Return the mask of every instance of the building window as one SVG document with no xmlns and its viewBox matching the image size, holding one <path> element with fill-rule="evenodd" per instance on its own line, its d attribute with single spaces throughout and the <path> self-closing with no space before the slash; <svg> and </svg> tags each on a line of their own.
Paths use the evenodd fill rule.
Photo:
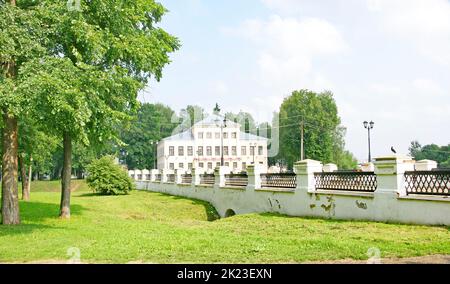
<svg viewBox="0 0 450 284">
<path fill-rule="evenodd" d="M 220 156 L 220 146 L 216 146 L 215 149 L 215 156 Z"/>
<path fill-rule="evenodd" d="M 236 146 L 232 146 L 232 155 L 235 156 L 237 155 L 237 147 Z"/>
<path fill-rule="evenodd" d="M 146 174 L 146 179 L 147 181 L 151 179 L 151 178 L 150 174 Z"/>
<path fill-rule="evenodd" d="M 188 168 L 190 171 L 193 167 L 193 164 L 192 163 L 188 163 Z"/>
<path fill-rule="evenodd" d="M 246 146 L 242 146 L 241 149 L 241 155 L 243 156 L 247 155 L 247 147 Z"/>
<path fill-rule="evenodd" d="M 170 163 L 169 165 L 169 169 L 172 170 L 174 170 L 174 163 Z"/>
<path fill-rule="evenodd" d="M 203 146 L 198 146 L 198 156 L 203 156 Z"/>
<path fill-rule="evenodd" d="M 184 156 L 184 147 L 183 146 L 179 146 L 178 149 L 178 156 Z"/>
<path fill-rule="evenodd" d="M 203 132 L 199 132 L 198 135 L 198 139 L 203 139 Z"/>
<path fill-rule="evenodd" d="M 135 175 L 133 173 L 131 176 L 132 179 L 135 179 Z"/>
<path fill-rule="evenodd" d="M 208 169 L 212 169 L 212 162 L 208 162 Z"/>
<path fill-rule="evenodd" d="M 207 156 L 212 156 L 212 147 L 211 146 L 207 146 L 206 150 L 207 148 Z"/>
<path fill-rule="evenodd" d="M 263 146 L 259 146 L 258 149 L 258 155 L 262 156 L 263 154 Z"/>
<path fill-rule="evenodd" d="M 212 139 L 212 133 L 211 132 L 207 132 L 206 136 L 207 138 L 208 139 Z"/>
<path fill-rule="evenodd" d="M 179 163 L 179 169 L 184 169 L 184 164 L 183 163 Z"/>
<path fill-rule="evenodd" d="M 250 146 L 250 155 L 252 155 L 253 156 L 255 152 L 255 146 Z"/>
<path fill-rule="evenodd" d="M 233 162 L 233 169 L 237 169 L 238 165 L 238 163 L 237 162 Z"/>
<path fill-rule="evenodd" d="M 221 165 L 220 161 L 219 163 L 218 161 L 216 164 L 216 167 L 220 167 Z"/>
<path fill-rule="evenodd" d="M 229 167 L 229 162 L 225 162 L 225 166 L 228 167 Z"/>
<path fill-rule="evenodd" d="M 170 146 L 169 149 L 169 156 L 174 156 L 175 155 L 174 150 L 174 146 Z"/>
<path fill-rule="evenodd" d="M 237 137 L 237 133 L 236 132 L 232 132 L 231 134 L 231 138 L 234 139 L 238 138 Z"/>
<path fill-rule="evenodd" d="M 138 180 L 142 180 L 142 174 L 138 174 Z"/>
<path fill-rule="evenodd" d="M 204 163 L 202 162 L 200 162 L 199 165 L 200 168 L 204 168 Z"/>
<path fill-rule="evenodd" d="M 192 146 L 188 146 L 187 151 L 188 152 L 188 156 L 193 156 L 193 147 Z"/>
<path fill-rule="evenodd" d="M 215 135 L 215 139 L 220 139 L 220 132 L 216 132 Z"/>
<path fill-rule="evenodd" d="M 228 133 L 226 132 L 223 133 L 223 138 L 226 139 L 228 138 Z"/>
<path fill-rule="evenodd" d="M 228 146 L 224 146 L 223 149 L 223 155 L 225 156 L 229 155 Z"/>
<path fill-rule="evenodd" d="M 242 170 L 246 170 L 247 167 L 246 162 L 243 162 L 242 165 Z"/>
</svg>

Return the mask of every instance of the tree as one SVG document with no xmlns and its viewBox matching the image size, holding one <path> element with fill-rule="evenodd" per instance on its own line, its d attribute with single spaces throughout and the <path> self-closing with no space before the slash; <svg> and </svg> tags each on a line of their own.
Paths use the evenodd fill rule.
<svg viewBox="0 0 450 284">
<path fill-rule="evenodd" d="M 59 1 L 47 1 L 42 3 L 52 15 L 47 24 L 55 28 L 54 33 L 50 34 L 52 54 L 31 62 L 21 74 L 27 85 L 24 91 L 34 99 L 33 114 L 38 121 L 46 125 L 47 131 L 62 138 L 63 148 L 62 192 L 60 210 L 60 218 L 70 218 L 70 188 L 72 169 L 72 152 L 74 140 L 88 145 L 110 141 L 117 137 L 117 131 L 137 108 L 137 94 L 153 76 L 157 80 L 161 79 L 163 67 L 170 62 L 168 55 L 179 48 L 178 40 L 156 26 L 166 11 L 164 7 L 152 0 L 140 1 L 100 0 L 94 2 L 90 1 L 81 1 L 81 9 L 67 12 L 66 3 Z"/>
<path fill-rule="evenodd" d="M 357 165 L 357 160 L 351 152 L 345 150 L 345 142 L 344 138 L 347 130 L 343 127 L 337 127 L 335 131 L 334 138 L 333 152 L 332 161 L 337 164 L 339 169 L 348 170 L 355 169 Z"/>
<path fill-rule="evenodd" d="M 120 158 L 125 161 L 129 169 L 149 169 L 154 168 L 156 153 L 156 145 L 151 143 L 151 141 L 156 142 L 171 135 L 175 129 L 176 125 L 171 122 L 175 113 L 170 107 L 160 104 L 142 104 L 139 109 L 136 117 L 130 125 L 129 129 L 122 131 L 121 135 L 121 139 L 125 144 L 122 153 L 127 155 Z"/>
<path fill-rule="evenodd" d="M 208 116 L 208 114 L 202 107 L 195 105 L 188 105 L 184 111 L 185 111 L 189 118 L 190 125 L 188 126 L 191 127 L 198 122 L 203 120 L 204 119 Z"/>
<path fill-rule="evenodd" d="M 20 223 L 18 196 L 18 120 L 21 115 L 28 106 L 29 98 L 17 91 L 20 84 L 18 80 L 18 74 L 23 66 L 31 59 L 41 57 L 45 52 L 44 45 L 46 36 L 51 29 L 42 23 L 40 15 L 46 12 L 34 1 L 22 1 L 18 4 L 13 0 L 7 1 L 0 1 L 0 105 L 3 122 L 2 145 L 2 223 L 11 225 Z"/>
<path fill-rule="evenodd" d="M 294 91 L 291 96 L 285 98 L 280 108 L 280 153 L 277 159 L 286 161 L 289 167 L 292 167 L 294 162 L 300 160 L 301 138 L 301 129 L 302 123 L 304 128 L 304 149 L 306 158 L 318 160 L 324 163 L 334 162 L 342 165 L 341 159 L 345 153 L 343 150 L 343 135 L 338 128 L 340 125 L 340 119 L 338 115 L 337 107 L 331 92 L 327 91 L 318 94 L 308 90 L 301 90 L 299 91 Z M 348 159 L 348 156 L 344 158 Z"/>
<path fill-rule="evenodd" d="M 235 114 L 230 112 L 225 115 L 227 119 L 237 123 L 241 125 L 241 131 L 245 133 L 251 133 L 256 135 L 257 133 L 257 124 L 251 114 L 246 112 L 240 111 L 239 113 Z"/>
<path fill-rule="evenodd" d="M 427 145 L 423 146 L 417 141 L 412 141 L 409 150 L 411 156 L 416 160 L 423 160 L 427 159 L 436 161 L 441 168 L 445 168 L 450 166 L 450 144 L 441 146 L 434 144 Z"/>
<path fill-rule="evenodd" d="M 56 148 L 58 141 L 55 137 L 44 133 L 40 127 L 32 120 L 30 116 L 23 116 L 19 122 L 19 157 L 20 173 L 22 184 L 22 199 L 26 201 L 30 200 L 30 195 L 33 158 L 38 163 L 44 163 L 44 161 L 49 161 Z"/>
</svg>

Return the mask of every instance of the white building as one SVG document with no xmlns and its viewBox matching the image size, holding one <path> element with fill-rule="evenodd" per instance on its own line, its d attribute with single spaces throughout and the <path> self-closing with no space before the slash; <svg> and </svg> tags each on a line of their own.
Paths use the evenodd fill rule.
<svg viewBox="0 0 450 284">
<path fill-rule="evenodd" d="M 262 167 L 267 169 L 268 163 L 268 156 L 267 143 L 268 139 L 240 131 L 240 125 L 231 121 L 226 121 L 226 127 L 222 127 L 224 118 L 218 114 L 214 114 L 197 123 L 188 130 L 164 139 L 158 145 L 157 153 L 158 155 L 158 169 L 180 169 L 189 170 L 193 168 L 202 168 L 209 172 L 213 171 L 217 167 L 221 165 L 222 143 L 223 141 L 223 149 L 224 165 L 230 167 L 234 172 L 246 170 L 246 166 L 254 163 L 262 165 Z"/>
</svg>

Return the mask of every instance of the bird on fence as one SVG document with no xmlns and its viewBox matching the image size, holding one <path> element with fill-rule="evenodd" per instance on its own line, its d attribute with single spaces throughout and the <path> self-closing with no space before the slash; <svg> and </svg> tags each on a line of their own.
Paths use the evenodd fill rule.
<svg viewBox="0 0 450 284">
<path fill-rule="evenodd" d="M 392 145 L 391 150 L 395 155 L 397 153 L 393 146 Z"/>
</svg>

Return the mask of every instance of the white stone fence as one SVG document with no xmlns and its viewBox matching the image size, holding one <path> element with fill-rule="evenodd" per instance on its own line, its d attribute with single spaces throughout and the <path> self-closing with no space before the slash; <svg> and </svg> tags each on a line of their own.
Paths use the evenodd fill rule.
<svg viewBox="0 0 450 284">
<path fill-rule="evenodd" d="M 228 167 L 216 168 L 214 175 L 206 174 L 204 170 L 194 169 L 189 172 L 173 170 L 130 171 L 130 176 L 135 179 L 139 190 L 145 190 L 207 201 L 213 205 L 223 218 L 236 214 L 262 213 L 273 212 L 292 216 L 315 217 L 350 220 L 366 220 L 386 222 L 438 225 L 450 225 L 450 171 L 439 171 L 435 169 L 437 165 L 432 161 L 424 161 L 414 162 L 411 158 L 396 156 L 376 158 L 373 172 L 343 172 L 330 165 L 323 166 L 320 162 L 311 160 L 297 162 L 294 166 L 294 174 L 271 174 L 261 173 L 257 164 L 248 166 L 246 174 L 232 174 Z"/>
</svg>

